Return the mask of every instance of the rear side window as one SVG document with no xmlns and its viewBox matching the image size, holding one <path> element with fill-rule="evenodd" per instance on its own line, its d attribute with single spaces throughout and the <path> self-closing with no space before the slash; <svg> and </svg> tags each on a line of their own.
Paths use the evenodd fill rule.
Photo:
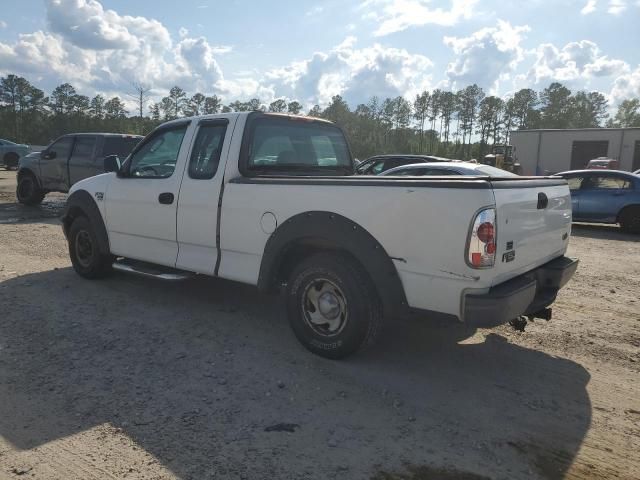
<svg viewBox="0 0 640 480">
<path fill-rule="evenodd" d="M 352 162 L 346 141 L 341 131 L 336 127 L 328 123 L 272 117 L 264 117 L 254 120 L 248 155 L 247 166 L 249 171 L 288 171 L 303 172 L 307 171 L 318 172 L 327 171 L 329 175 L 339 169 L 353 169 Z"/>
<path fill-rule="evenodd" d="M 191 154 L 188 171 L 189 177 L 195 179 L 210 179 L 214 177 L 217 171 L 224 141 L 226 129 L 226 124 L 212 124 L 208 125 L 204 124 L 199 129 Z"/>
<path fill-rule="evenodd" d="M 114 136 L 107 136 L 104 140 L 103 152 L 102 153 L 104 157 L 111 155 L 116 155 L 122 159 L 126 158 L 142 139 L 138 137 L 134 137 L 126 136 L 122 137 Z"/>
<path fill-rule="evenodd" d="M 77 136 L 72 156 L 77 157 L 91 158 L 93 155 L 96 139 L 95 137 Z"/>
<path fill-rule="evenodd" d="M 606 176 L 595 176 L 587 177 L 584 181 L 582 187 L 584 189 L 594 189 L 598 190 L 615 189 L 626 189 L 631 188 L 631 182 L 624 178 L 612 176 Z"/>
</svg>

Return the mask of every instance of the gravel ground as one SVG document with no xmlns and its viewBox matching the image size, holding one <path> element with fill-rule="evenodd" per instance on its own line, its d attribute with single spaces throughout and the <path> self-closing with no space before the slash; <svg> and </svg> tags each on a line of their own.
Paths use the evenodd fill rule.
<svg viewBox="0 0 640 480">
<path fill-rule="evenodd" d="M 119 274 L 95 283 L 81 279 L 72 271 L 58 219 L 65 196 L 49 195 L 41 208 L 27 208 L 14 204 L 15 172 L 0 172 L 0 478 L 73 479 L 114 478 L 179 479 L 281 479 L 447 479 L 452 478 L 638 479 L 640 470 L 640 237 L 625 235 L 612 226 L 575 226 L 569 254 L 582 260 L 577 274 L 557 299 L 553 321 L 530 323 L 523 334 L 505 326 L 471 333 L 420 318 L 392 321 L 377 347 L 339 363 L 315 357 L 299 346 L 288 327 L 281 299 L 264 296 L 248 286 L 201 277 L 181 283 L 166 283 Z"/>
</svg>

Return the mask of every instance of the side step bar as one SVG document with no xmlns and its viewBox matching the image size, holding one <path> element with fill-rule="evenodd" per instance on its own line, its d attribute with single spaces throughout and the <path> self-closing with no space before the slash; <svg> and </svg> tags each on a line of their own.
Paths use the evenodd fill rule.
<svg viewBox="0 0 640 480">
<path fill-rule="evenodd" d="M 136 274 L 142 276 L 168 281 L 180 281 L 189 279 L 194 277 L 195 273 L 164 267 L 158 266 L 144 262 L 133 261 L 122 259 L 114 262 L 112 266 L 114 270 Z"/>
</svg>

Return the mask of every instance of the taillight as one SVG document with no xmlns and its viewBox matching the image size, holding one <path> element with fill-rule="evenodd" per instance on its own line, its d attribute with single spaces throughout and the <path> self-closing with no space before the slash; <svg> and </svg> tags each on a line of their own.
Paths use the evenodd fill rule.
<svg viewBox="0 0 640 480">
<path fill-rule="evenodd" d="M 495 220 L 496 214 L 494 208 L 487 208 L 479 212 L 474 219 L 467 244 L 467 263 L 473 268 L 479 269 L 492 267 L 495 261 L 496 245 L 496 237 Z"/>
</svg>

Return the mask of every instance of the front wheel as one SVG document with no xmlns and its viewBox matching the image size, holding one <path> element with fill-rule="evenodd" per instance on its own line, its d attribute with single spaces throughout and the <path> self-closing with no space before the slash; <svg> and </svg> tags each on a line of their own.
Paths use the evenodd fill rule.
<svg viewBox="0 0 640 480">
<path fill-rule="evenodd" d="M 290 324 L 297 338 L 307 349 L 316 354 L 327 358 L 336 359 L 344 358 L 365 346 L 372 344 L 380 328 L 382 321 L 382 307 L 379 297 L 371 280 L 359 264 L 346 255 L 338 254 L 321 253 L 312 256 L 297 266 L 291 275 L 287 288 L 287 307 Z"/>
<path fill-rule="evenodd" d="M 16 193 L 17 198 L 19 202 L 25 205 L 32 206 L 40 204 L 44 198 L 45 192 L 41 190 L 34 175 L 27 173 L 19 177 Z"/>
<path fill-rule="evenodd" d="M 623 231 L 630 233 L 640 233 L 640 207 L 628 207 L 620 214 L 620 224 Z"/>
<path fill-rule="evenodd" d="M 76 272 L 83 277 L 89 279 L 101 278 L 110 273 L 112 264 L 112 257 L 109 255 L 105 255 L 100 252 L 97 237 L 92 226 L 86 217 L 81 216 L 74 220 L 69 231 L 68 239 L 70 259 Z"/>
</svg>

